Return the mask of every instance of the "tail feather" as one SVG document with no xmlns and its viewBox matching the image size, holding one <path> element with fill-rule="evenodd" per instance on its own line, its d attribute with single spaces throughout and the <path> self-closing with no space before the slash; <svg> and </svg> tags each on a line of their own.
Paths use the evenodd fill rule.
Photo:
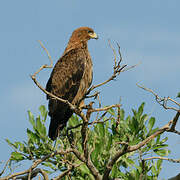
<svg viewBox="0 0 180 180">
<path fill-rule="evenodd" d="M 51 121 L 50 123 L 48 136 L 53 140 L 54 140 L 59 136 L 60 130 L 62 130 L 66 125 L 69 119 L 72 115 L 73 113 L 71 109 L 67 109 L 63 114 L 61 111 L 59 111 L 55 113 L 51 114 Z"/>
</svg>

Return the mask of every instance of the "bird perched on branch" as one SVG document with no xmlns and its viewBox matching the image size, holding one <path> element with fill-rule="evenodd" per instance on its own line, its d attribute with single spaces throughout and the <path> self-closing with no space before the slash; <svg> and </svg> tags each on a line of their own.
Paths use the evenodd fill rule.
<svg viewBox="0 0 180 180">
<path fill-rule="evenodd" d="M 83 97 L 90 86 L 92 81 L 93 72 L 92 71 L 92 61 L 89 53 L 87 44 L 88 40 L 93 39 L 98 39 L 98 37 L 94 30 L 88 27 L 80 27 L 74 31 L 62 56 L 56 63 L 49 79 L 46 86 L 46 90 L 51 93 L 63 99 L 67 100 L 74 105 L 80 104 L 78 103 Z M 53 141 L 58 137 L 59 131 L 63 129 L 66 125 L 68 119 L 72 116 L 73 112 L 70 107 L 66 104 L 55 99 L 47 95 L 47 99 L 49 100 L 49 115 L 51 118 L 49 129 L 49 136 Z"/>
</svg>

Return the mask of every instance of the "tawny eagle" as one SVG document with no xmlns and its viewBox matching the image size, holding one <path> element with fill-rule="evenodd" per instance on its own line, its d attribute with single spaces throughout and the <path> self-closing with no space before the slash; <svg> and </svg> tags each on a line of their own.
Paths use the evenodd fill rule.
<svg viewBox="0 0 180 180">
<path fill-rule="evenodd" d="M 74 31 L 63 54 L 60 59 L 56 63 L 49 79 L 46 86 L 46 90 L 51 93 L 63 99 L 67 100 L 74 105 L 77 105 L 82 98 L 85 94 L 90 86 L 92 82 L 93 71 L 92 66 L 92 61 L 89 53 L 87 44 L 88 40 L 93 39 L 99 38 L 92 28 L 86 27 L 80 27 Z M 55 140 L 59 134 L 59 131 L 63 129 L 66 125 L 68 119 L 72 116 L 73 112 L 68 105 L 61 102 L 49 96 L 46 97 L 49 101 L 49 115 L 51 119 L 49 130 L 49 137 L 53 140 Z"/>
</svg>

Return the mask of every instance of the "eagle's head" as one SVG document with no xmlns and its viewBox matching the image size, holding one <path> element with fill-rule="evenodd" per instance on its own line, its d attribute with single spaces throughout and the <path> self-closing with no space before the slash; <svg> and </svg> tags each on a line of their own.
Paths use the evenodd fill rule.
<svg viewBox="0 0 180 180">
<path fill-rule="evenodd" d="M 98 39 L 98 36 L 97 35 L 92 28 L 86 27 L 79 27 L 81 28 L 77 28 L 72 34 L 71 39 L 76 39 L 76 41 L 80 41 L 83 42 L 81 41 L 85 42 L 91 39 Z"/>
<path fill-rule="evenodd" d="M 73 32 L 66 48 L 64 54 L 68 52 L 70 50 L 76 48 L 87 47 L 87 41 L 91 39 L 98 39 L 98 35 L 96 34 L 92 28 L 86 27 L 82 27 L 78 28 Z"/>
</svg>

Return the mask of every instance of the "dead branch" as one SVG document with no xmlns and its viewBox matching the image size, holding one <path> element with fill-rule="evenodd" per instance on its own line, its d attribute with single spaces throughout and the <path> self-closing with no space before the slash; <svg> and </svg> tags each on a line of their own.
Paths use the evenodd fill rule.
<svg viewBox="0 0 180 180">
<path fill-rule="evenodd" d="M 167 109 L 171 109 L 177 111 L 179 111 L 180 110 L 180 103 L 179 103 L 171 98 L 169 97 L 165 97 L 163 98 L 159 97 L 157 93 L 156 93 L 151 89 L 147 88 L 143 86 L 141 86 L 138 84 L 136 84 L 138 87 L 144 90 L 149 92 L 154 95 L 157 102 L 162 106 L 163 106 L 163 108 Z M 168 107 L 167 105 L 168 101 L 170 101 L 178 106 L 179 106 L 179 108 L 172 107 Z"/>
<path fill-rule="evenodd" d="M 90 153 L 91 151 L 89 152 L 87 145 L 87 140 L 86 142 L 87 136 L 85 135 L 86 136 L 82 136 L 82 147 L 84 147 L 84 152 L 82 155 L 81 151 L 80 153 L 74 144 L 75 143 L 71 141 L 71 139 L 67 133 L 67 136 L 72 149 L 73 154 L 82 162 L 85 163 L 88 168 L 89 169 L 96 180 L 100 180 L 102 179 L 100 174 L 98 170 L 96 168 L 92 162 L 90 157 Z M 89 122 L 87 121 L 86 121 L 81 124 L 83 130 L 81 130 L 81 132 L 82 134 L 85 130 L 86 132 L 85 128 L 87 124 L 85 124 Z"/>
<path fill-rule="evenodd" d="M 34 82 L 43 92 L 51 97 L 60 101 L 66 104 L 73 110 L 77 109 L 76 108 L 75 106 L 71 104 L 68 100 L 65 100 L 56 96 L 53 94 L 45 90 L 37 81 L 35 77 L 35 75 L 34 73 L 31 77 Z"/>
<path fill-rule="evenodd" d="M 173 122 L 171 127 L 168 131 L 168 132 L 172 132 L 177 134 L 180 135 L 180 132 L 176 130 L 175 129 L 176 124 L 180 115 L 180 103 L 179 103 L 173 99 L 169 97 L 165 97 L 163 98 L 159 97 L 157 93 L 156 93 L 151 89 L 147 88 L 143 86 L 141 86 L 137 84 L 138 87 L 144 90 L 149 92 L 154 95 L 157 102 L 166 109 L 169 109 L 177 111 L 176 115 L 173 120 Z M 173 103 L 178 106 L 178 108 L 167 106 L 168 101 L 172 102 Z"/>
<path fill-rule="evenodd" d="M 114 105 L 103 107 L 105 108 L 100 108 L 90 109 L 91 112 L 106 111 L 112 108 L 117 107 L 117 108 L 121 106 L 120 104 L 114 104 Z"/>
<path fill-rule="evenodd" d="M 10 157 L 6 162 L 3 169 L 2 170 L 0 174 L 0 176 L 2 176 L 6 169 L 10 161 Z"/>
<path fill-rule="evenodd" d="M 72 149 L 75 156 L 81 161 L 85 163 L 91 172 L 95 179 L 96 180 L 101 180 L 102 179 L 100 173 L 99 172 L 94 165 L 91 160 L 86 161 L 88 160 L 84 157 L 84 155 L 79 152 L 74 146 L 73 149 Z"/>
<path fill-rule="evenodd" d="M 180 159 L 174 159 L 163 157 L 151 157 L 143 159 L 144 161 L 149 160 L 158 159 L 165 160 L 175 163 L 180 163 Z"/>
<path fill-rule="evenodd" d="M 31 172 L 30 180 L 31 179 L 35 177 L 40 173 L 43 177 L 44 180 L 49 180 L 48 176 L 46 172 L 39 168 L 35 169 Z M 16 179 L 27 180 L 29 177 L 29 175 L 23 175 L 25 176 L 20 176 L 16 177 Z"/>
<path fill-rule="evenodd" d="M 170 129 L 169 128 L 168 132 L 173 132 L 179 135 L 180 135 L 180 132 L 176 131 L 175 129 L 178 119 L 180 115 L 180 109 L 176 114 L 174 118 L 173 119 L 172 125 Z"/>
<path fill-rule="evenodd" d="M 122 65 L 121 64 L 122 60 L 123 61 L 120 48 L 120 46 L 117 42 L 118 49 L 119 59 L 117 62 L 117 56 L 115 48 L 113 47 L 110 40 L 108 40 L 109 45 L 113 52 L 114 58 L 113 73 L 111 77 L 103 82 L 99 84 L 91 86 L 84 97 L 83 98 L 83 99 L 86 98 L 86 97 L 90 92 L 96 88 L 100 87 L 100 86 L 104 85 L 113 80 L 119 75 L 120 75 L 121 72 L 124 72 L 133 68 L 139 65 L 139 64 L 134 65 L 127 68 L 126 69 L 127 65 L 128 64 Z"/>
<path fill-rule="evenodd" d="M 53 66 L 53 62 L 51 57 L 49 53 L 40 40 L 38 40 L 38 41 L 43 49 L 44 49 L 47 55 L 49 60 L 50 60 L 50 65 L 46 65 L 46 64 L 41 66 L 39 70 L 33 74 L 35 75 L 33 76 L 36 76 L 42 69 L 47 68 L 52 68 Z"/>
<path fill-rule="evenodd" d="M 121 156 L 127 153 L 126 150 L 127 152 L 128 145 L 124 145 L 120 151 L 119 150 L 117 154 L 116 154 L 111 158 L 107 164 L 103 175 L 102 180 L 109 180 L 109 175 L 113 167 L 113 166 L 115 163 L 119 158 Z"/>
</svg>

